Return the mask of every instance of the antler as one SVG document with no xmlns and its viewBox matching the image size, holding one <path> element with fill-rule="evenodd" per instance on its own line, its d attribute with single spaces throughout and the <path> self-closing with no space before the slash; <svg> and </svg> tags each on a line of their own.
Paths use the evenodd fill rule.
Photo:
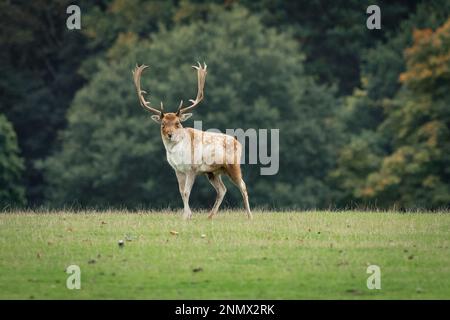
<svg viewBox="0 0 450 320">
<path fill-rule="evenodd" d="M 162 114 L 163 116 L 163 105 L 161 101 L 161 110 L 158 110 L 150 106 L 150 102 L 145 100 L 144 95 L 148 93 L 147 92 L 143 90 L 141 90 L 140 81 L 143 70 L 147 68 L 149 66 L 144 65 L 138 66 L 136 65 L 135 69 L 133 71 L 132 70 L 134 83 L 136 88 L 140 104 L 143 107 L 149 111 L 161 116 Z"/>
<path fill-rule="evenodd" d="M 191 99 L 189 100 L 192 104 L 189 106 L 183 108 L 183 101 L 181 101 L 177 112 L 178 115 L 185 113 L 193 109 L 203 100 L 204 94 L 204 86 L 207 73 L 207 66 L 204 62 L 203 68 L 200 63 L 201 62 L 198 62 L 198 66 L 192 66 L 193 68 L 197 70 L 198 82 L 198 89 L 197 96 L 195 100 Z"/>
</svg>

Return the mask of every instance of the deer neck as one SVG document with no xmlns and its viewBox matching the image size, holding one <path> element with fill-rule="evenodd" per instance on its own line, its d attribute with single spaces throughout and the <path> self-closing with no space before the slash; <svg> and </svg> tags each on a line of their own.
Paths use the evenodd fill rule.
<svg viewBox="0 0 450 320">
<path fill-rule="evenodd" d="M 185 128 L 182 128 L 177 131 L 175 138 L 171 139 L 166 138 L 161 131 L 162 140 L 165 147 L 166 151 L 170 153 L 173 152 L 177 152 L 178 147 L 185 144 L 183 143 L 189 138 L 189 134 Z"/>
</svg>

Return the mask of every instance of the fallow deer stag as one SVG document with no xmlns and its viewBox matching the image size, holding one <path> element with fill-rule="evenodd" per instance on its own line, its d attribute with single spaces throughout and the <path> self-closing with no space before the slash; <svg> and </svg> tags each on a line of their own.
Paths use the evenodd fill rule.
<svg viewBox="0 0 450 320">
<path fill-rule="evenodd" d="M 248 218 L 252 218 L 246 186 L 242 178 L 240 163 L 242 146 L 234 137 L 220 133 L 206 132 L 191 128 L 185 128 L 180 124 L 192 116 L 190 112 L 203 100 L 205 80 L 207 73 L 207 66 L 199 64 L 192 67 L 197 70 L 198 84 L 198 90 L 195 100 L 191 99 L 189 106 L 183 106 L 182 100 L 176 113 L 164 112 L 162 101 L 160 111 L 152 106 L 144 97 L 145 91 L 141 90 L 140 81 L 142 73 L 148 67 L 144 65 L 136 66 L 133 72 L 133 79 L 141 106 L 154 114 L 151 118 L 159 124 L 163 143 L 165 147 L 168 162 L 175 171 L 179 186 L 179 190 L 184 204 L 184 212 L 183 217 L 187 219 L 191 218 L 192 214 L 189 204 L 191 190 L 197 175 L 205 174 L 210 182 L 217 192 L 217 198 L 207 218 L 211 218 L 217 213 L 226 192 L 226 188 L 221 178 L 222 174 L 228 175 L 232 181 L 239 189 L 242 195 Z"/>
</svg>

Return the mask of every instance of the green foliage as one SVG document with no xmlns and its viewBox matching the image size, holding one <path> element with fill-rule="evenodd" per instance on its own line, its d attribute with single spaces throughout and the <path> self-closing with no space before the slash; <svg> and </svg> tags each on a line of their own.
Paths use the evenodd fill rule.
<svg viewBox="0 0 450 320">
<path fill-rule="evenodd" d="M 179 26 L 170 31 L 162 30 L 152 36 L 151 41 L 142 41 L 119 60 L 103 65 L 90 83 L 77 94 L 68 114 L 68 128 L 62 133 L 63 149 L 41 165 L 46 170 L 49 184 L 48 196 L 56 203 L 80 203 L 84 205 L 165 206 L 180 201 L 173 171 L 166 162 L 159 130 L 139 106 L 131 78 L 131 71 L 136 63 L 144 63 L 151 66 L 143 78 L 143 88 L 149 89 L 153 103 L 163 100 L 167 110 L 175 110 L 180 99 L 187 100 L 196 94 L 195 74 L 189 66 L 195 61 L 207 61 L 209 72 L 206 87 L 206 99 L 195 113 L 195 119 L 203 120 L 203 129 L 217 128 L 224 132 L 228 128 L 280 128 L 280 172 L 275 176 L 260 176 L 258 166 L 246 166 L 244 170 L 252 204 L 307 207 L 323 207 L 329 204 L 331 193 L 324 181 L 328 170 L 333 167 L 336 151 L 334 145 L 337 134 L 331 120 L 337 104 L 331 90 L 317 85 L 304 73 L 302 56 L 296 43 L 289 35 L 263 26 L 259 18 L 240 8 L 226 11 L 217 7 L 213 10 L 207 22 L 199 21 L 186 26 Z M 214 191 L 210 186 L 202 182 L 193 194 L 193 201 L 203 205 L 214 198 Z M 233 204 L 241 203 L 240 197 L 234 188 L 229 188 Z"/>
<path fill-rule="evenodd" d="M 10 206 L 17 206 L 25 204 L 25 194 L 21 179 L 24 168 L 23 160 L 19 155 L 19 148 L 18 148 L 16 135 L 10 121 L 9 123 L 4 115 L 0 114 L 0 209 Z"/>
<path fill-rule="evenodd" d="M 354 87 L 358 86 L 360 81 L 360 69 L 361 59 L 365 50 L 372 48 L 379 42 L 385 39 L 386 32 L 379 30 L 368 31 L 366 27 L 366 10 L 369 5 L 376 4 L 382 8 L 382 20 L 383 30 L 396 31 L 400 24 L 416 6 L 416 1 L 380 0 L 363 1 L 359 0 L 334 1 L 318 0 L 301 1 L 267 0 L 259 1 L 249 0 L 226 1 L 225 7 L 235 2 L 246 7 L 252 12 L 256 12 L 262 16 L 263 23 L 268 26 L 292 31 L 295 38 L 302 46 L 302 52 L 306 55 L 305 71 L 321 83 L 332 85 L 337 84 L 341 95 L 350 94 Z M 174 20 L 181 23 L 188 23 L 206 16 L 210 9 L 210 0 L 194 0 L 192 1 L 182 1 L 174 16 Z M 216 3 L 224 3 L 221 0 L 217 0 Z"/>
<path fill-rule="evenodd" d="M 111 58 L 108 53 L 118 44 L 128 37 L 144 38 L 159 30 L 161 26 L 171 26 L 172 18 L 175 14 L 177 7 L 173 0 L 152 0 L 154 1 L 140 0 L 131 1 L 123 0 L 114 0 L 93 4 L 92 7 L 83 14 L 84 25 L 82 32 L 86 39 L 86 47 L 89 53 L 81 63 L 80 72 L 85 79 L 89 79 L 99 70 L 99 66 L 103 60 Z"/>
<path fill-rule="evenodd" d="M 82 85 L 82 79 L 77 73 L 78 63 L 86 53 L 84 45 L 84 39 L 80 33 L 66 29 L 66 8 L 73 2 L 68 0 L 58 1 L 37 0 L 35 1 L 0 1 L 0 20 L 2 24 L 0 30 L 0 81 L 0 113 L 4 113 L 13 124 L 18 136 L 20 148 L 25 159 L 26 169 L 24 176 L 27 188 L 27 198 L 31 204 L 39 203 L 42 199 L 43 180 L 41 172 L 35 168 L 34 161 L 45 157 L 51 153 L 56 146 L 56 133 L 66 125 L 65 113 L 74 93 Z M 89 7 L 89 1 L 80 1 L 79 5 L 86 11 Z"/>
<path fill-rule="evenodd" d="M 404 88 L 395 98 L 392 103 L 386 111 L 386 119 L 380 126 L 379 130 L 389 135 L 391 139 L 392 151 L 384 158 L 379 170 L 369 176 L 367 190 L 368 196 L 386 198 L 405 207 L 419 206 L 424 207 L 432 207 L 447 206 L 450 202 L 450 173 L 448 164 L 450 163 L 450 113 L 449 109 L 450 99 L 448 92 L 450 85 L 450 19 L 434 32 L 430 29 L 415 32 L 414 44 L 405 51 L 407 70 L 399 76 Z"/>
<path fill-rule="evenodd" d="M 417 10 L 408 19 L 401 21 L 399 30 L 395 33 L 392 29 L 388 29 L 389 36 L 386 42 L 379 43 L 373 48 L 369 50 L 363 55 L 362 74 L 363 83 L 370 98 L 377 101 L 387 98 L 392 98 L 400 88 L 400 84 L 398 80 L 400 73 L 404 71 L 406 67 L 403 55 L 404 49 L 411 45 L 413 40 L 413 30 L 417 28 L 435 28 L 441 25 L 447 19 L 450 14 L 450 3 L 445 0 L 433 0 L 423 2 L 417 5 Z"/>
<path fill-rule="evenodd" d="M 367 64 L 364 90 L 356 90 L 353 96 L 347 99 L 341 119 L 349 136 L 349 144 L 342 148 L 338 160 L 339 166 L 332 174 L 343 194 L 342 202 L 357 201 L 366 201 L 379 206 L 397 206 L 405 208 L 419 207 L 432 208 L 449 206 L 450 202 L 450 182 L 448 169 L 450 115 L 448 111 L 449 63 L 450 49 L 449 26 L 448 22 L 434 32 L 430 29 L 414 32 L 414 46 L 412 26 L 437 27 L 439 20 L 442 25 L 448 15 L 441 12 L 450 12 L 450 5 L 438 1 L 420 6 L 417 14 L 403 25 L 403 32 L 378 49 L 377 58 Z M 399 48 L 404 48 L 408 45 L 412 46 L 402 53 L 398 52 Z M 368 58 L 375 57 L 374 52 L 370 52 Z M 378 72 L 377 66 L 383 67 Z"/>
</svg>

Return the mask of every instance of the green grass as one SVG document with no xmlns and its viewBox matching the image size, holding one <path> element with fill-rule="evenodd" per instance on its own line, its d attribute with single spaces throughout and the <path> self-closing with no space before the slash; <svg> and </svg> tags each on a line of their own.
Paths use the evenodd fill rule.
<svg viewBox="0 0 450 320">
<path fill-rule="evenodd" d="M 450 299 L 450 215 L 445 213 L 334 212 L 255 212 L 253 221 L 248 221 L 243 212 L 221 211 L 212 222 L 206 219 L 206 213 L 194 213 L 193 220 L 186 222 L 176 213 L 111 211 L 103 212 L 66 213 L 62 212 L 46 213 L 18 212 L 0 214 L 0 298 L 7 299 L 277 299 Z M 66 267 L 73 264 L 81 267 L 81 290 L 66 289 Z M 373 263 L 381 268 L 381 290 L 368 290 L 366 267 Z M 123 249 L 118 246 L 118 239 L 126 240 Z M 179 235 L 172 235 L 170 231 L 177 231 Z"/>
</svg>

